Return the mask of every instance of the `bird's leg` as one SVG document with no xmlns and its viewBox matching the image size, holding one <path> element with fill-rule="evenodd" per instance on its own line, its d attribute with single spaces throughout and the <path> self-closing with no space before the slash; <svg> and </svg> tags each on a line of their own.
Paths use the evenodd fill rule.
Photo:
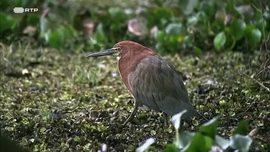
<svg viewBox="0 0 270 152">
<path fill-rule="evenodd" d="M 137 112 L 138 110 L 138 101 L 137 103 L 135 99 L 135 106 L 132 112 L 126 120 L 123 125 L 124 126 L 132 119 Z"/>
<path fill-rule="evenodd" d="M 198 115 L 204 119 L 204 121 L 208 121 L 208 119 L 200 113 L 198 112 L 196 113 L 200 114 Z"/>
</svg>

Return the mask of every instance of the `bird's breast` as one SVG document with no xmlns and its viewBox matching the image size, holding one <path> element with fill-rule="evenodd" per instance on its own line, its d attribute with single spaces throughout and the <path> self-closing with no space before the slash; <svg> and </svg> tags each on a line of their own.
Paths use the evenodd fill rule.
<svg viewBox="0 0 270 152">
<path fill-rule="evenodd" d="M 138 66 L 143 59 L 147 58 L 147 54 L 143 55 L 129 56 L 123 56 L 118 60 L 118 64 L 119 72 L 122 78 L 122 80 L 125 85 L 129 90 L 131 93 L 132 91 L 132 89 L 129 84 L 128 80 L 131 75 L 138 67 Z"/>
</svg>

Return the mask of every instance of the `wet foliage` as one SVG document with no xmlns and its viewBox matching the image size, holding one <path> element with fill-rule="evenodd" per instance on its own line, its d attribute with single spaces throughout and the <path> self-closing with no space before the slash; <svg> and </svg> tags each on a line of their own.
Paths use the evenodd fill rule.
<svg viewBox="0 0 270 152">
<path fill-rule="evenodd" d="M 84 0 L 79 0 L 78 2 L 61 0 L 57 1 L 49 0 L 17 0 L 15 1 L 3 0 L 2 5 L 0 5 L 0 16 L 3 20 L 0 23 L 0 40 L 9 44 L 20 39 L 20 37 L 24 37 L 30 41 L 37 41 L 39 45 L 48 45 L 57 49 L 74 47 L 78 44 L 85 49 L 93 49 L 98 50 L 104 47 L 110 46 L 124 39 L 134 40 L 150 47 L 154 48 L 160 53 L 177 53 L 181 50 L 190 50 L 199 54 L 207 50 L 224 51 L 234 49 L 249 52 L 260 46 L 261 42 L 266 43 L 264 40 L 269 37 L 270 23 L 269 1 L 263 1 L 247 0 L 235 1 L 227 0 L 223 1 L 207 0 L 172 0 L 164 2 L 160 0 L 134 0 L 127 2 L 116 0 L 111 1 L 105 0 L 99 2 Z M 19 6 L 26 8 L 33 8 L 34 12 L 14 13 L 13 8 Z"/>
<path fill-rule="evenodd" d="M 156 141 L 149 150 L 154 151 L 164 148 L 167 144 L 172 143 L 175 137 L 175 131 L 171 123 L 170 119 L 159 113 L 141 110 L 131 122 L 124 128 L 122 124 L 133 109 L 133 99 L 123 84 L 117 70 L 117 61 L 115 57 L 105 57 L 98 59 L 88 59 L 82 54 L 75 54 L 63 52 L 49 48 L 33 48 L 29 46 L 12 45 L 7 47 L 1 46 L 1 60 L 0 111 L 1 133 L 16 141 L 22 146 L 33 151 L 96 151 L 106 144 L 109 151 L 133 151 L 151 137 L 155 137 Z M 228 138 L 234 133 L 230 130 L 237 127 L 238 121 L 249 120 L 247 131 L 257 128 L 258 132 L 253 136 L 252 151 L 266 151 L 269 147 L 269 132 L 270 120 L 269 105 L 270 93 L 242 74 L 252 75 L 255 79 L 260 65 L 258 61 L 259 53 L 247 54 L 236 52 L 226 52 L 219 54 L 210 53 L 199 56 L 190 55 L 186 56 L 181 55 L 163 56 L 179 70 L 186 84 L 192 102 L 200 112 L 210 119 L 218 115 L 220 116 L 220 123 L 217 131 L 220 136 Z M 197 131 L 204 122 L 203 120 L 194 120 L 190 122 L 184 122 L 179 131 Z"/>
</svg>

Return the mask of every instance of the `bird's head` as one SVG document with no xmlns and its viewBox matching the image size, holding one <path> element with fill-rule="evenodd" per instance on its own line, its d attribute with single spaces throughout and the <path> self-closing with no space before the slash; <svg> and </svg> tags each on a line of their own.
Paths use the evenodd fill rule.
<svg viewBox="0 0 270 152">
<path fill-rule="evenodd" d="M 136 56 L 140 54 L 145 55 L 155 55 L 156 53 L 142 45 L 138 43 L 131 41 L 123 41 L 116 43 L 113 47 L 113 48 L 98 52 L 87 55 L 87 57 L 95 57 L 111 55 L 117 54 L 118 56 L 122 58 L 123 57 L 132 57 Z"/>
</svg>

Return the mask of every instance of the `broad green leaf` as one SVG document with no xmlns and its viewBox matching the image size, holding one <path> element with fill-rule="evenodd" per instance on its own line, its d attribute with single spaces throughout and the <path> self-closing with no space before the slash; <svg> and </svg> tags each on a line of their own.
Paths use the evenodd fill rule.
<svg viewBox="0 0 270 152">
<path fill-rule="evenodd" d="M 97 20 L 101 23 L 105 25 L 109 25 L 112 21 L 110 21 L 114 19 L 112 17 L 111 19 L 109 12 L 105 11 L 92 11 L 91 14 L 94 20 Z"/>
<path fill-rule="evenodd" d="M 202 12 L 198 12 L 197 15 L 198 21 L 199 19 L 199 24 L 203 23 L 204 24 L 200 26 L 208 26 L 205 24 L 209 22 L 209 17 L 204 13 L 206 12 L 200 11 Z"/>
<path fill-rule="evenodd" d="M 240 19 L 236 19 L 234 20 L 233 20 L 230 26 L 230 31 L 231 35 L 233 35 L 236 41 L 242 38 L 243 37 L 246 26 L 246 24 L 244 20 Z"/>
<path fill-rule="evenodd" d="M 4 10 L 8 9 L 9 6 L 10 8 L 10 0 L 1 0 L 0 10 Z M 1 17 L 1 19 L 2 19 L 2 18 Z"/>
<path fill-rule="evenodd" d="M 180 9 L 184 12 L 184 14 L 188 15 L 192 13 L 197 6 L 198 6 L 199 2 L 198 0 L 179 0 Z"/>
<path fill-rule="evenodd" d="M 216 11 L 215 7 L 213 2 L 209 1 L 204 1 L 200 3 L 201 10 L 205 12 L 208 17 L 210 17 L 214 16 L 214 15 Z"/>
<path fill-rule="evenodd" d="M 183 42 L 184 38 L 184 37 L 179 34 L 180 35 L 169 35 L 166 37 L 166 41 L 168 44 L 169 46 L 169 44 L 173 45 Z"/>
<path fill-rule="evenodd" d="M 117 24 L 121 23 L 121 24 L 127 21 L 127 15 L 122 8 L 114 7 L 113 7 L 108 10 L 108 11 L 111 17 L 111 18 L 115 24 Z"/>
<path fill-rule="evenodd" d="M 158 26 L 159 28 L 162 27 L 163 29 L 172 18 L 173 16 L 172 9 L 159 7 L 157 8 L 146 8 L 146 9 L 143 13 L 144 18 L 149 22 L 147 22 L 148 26 L 149 27 L 154 26 Z"/>
<path fill-rule="evenodd" d="M 184 38 L 184 42 L 188 44 L 188 45 L 192 44 L 192 38 L 194 38 L 190 35 L 186 35 Z"/>
<path fill-rule="evenodd" d="M 253 47 L 257 46 L 261 40 L 262 36 L 261 31 L 253 26 L 248 26 L 250 27 L 246 28 L 245 33 L 246 36 L 250 45 Z"/>
<path fill-rule="evenodd" d="M 206 152 L 210 151 L 210 150 L 212 146 L 212 139 L 209 137 L 204 135 L 200 132 L 196 133 L 187 149 L 185 149 L 182 151 L 189 152 Z"/>
<path fill-rule="evenodd" d="M 262 31 L 266 29 L 267 23 L 268 22 L 264 19 L 261 19 L 254 22 L 254 23 L 256 27 L 257 28 Z M 270 22 L 269 23 L 270 25 Z"/>
<path fill-rule="evenodd" d="M 28 7 L 33 6 L 33 2 L 35 1 L 31 0 L 23 0 L 22 3 L 22 5 L 20 6 L 24 7 Z"/>
<path fill-rule="evenodd" d="M 254 20 L 255 22 L 263 19 L 264 18 L 262 12 L 258 11 L 255 11 L 254 18 Z"/>
<path fill-rule="evenodd" d="M 160 8 L 156 8 L 154 11 L 155 18 L 156 17 L 160 19 L 163 18 L 161 19 L 170 20 L 172 18 L 172 14 L 171 9 L 165 8 L 164 8 L 158 7 Z"/>
<path fill-rule="evenodd" d="M 66 39 L 69 39 L 74 37 L 76 33 L 76 32 L 72 26 L 70 25 L 66 26 L 62 26 L 61 28 L 61 32 L 62 31 Z"/>
<path fill-rule="evenodd" d="M 215 47 L 218 51 L 225 45 L 226 41 L 226 37 L 225 32 L 221 32 L 217 34 L 214 39 L 214 45 Z"/>
<path fill-rule="evenodd" d="M 253 24 L 249 24 L 248 26 L 247 24 L 245 31 L 244 32 L 244 36 L 247 37 L 248 37 L 252 30 L 255 29 L 255 25 Z"/>
<path fill-rule="evenodd" d="M 179 23 L 178 24 L 176 23 L 172 23 L 168 25 L 165 30 L 166 32 L 166 34 L 179 34 L 183 33 L 184 29 L 183 25 Z"/>
<path fill-rule="evenodd" d="M 189 17 L 187 21 L 187 26 L 197 25 L 196 24 L 198 23 L 199 19 L 199 15 L 195 15 L 190 17 Z"/>
<path fill-rule="evenodd" d="M 236 129 L 233 131 L 233 134 L 247 135 L 249 130 L 248 127 L 248 120 L 243 120 L 239 122 Z"/>
<path fill-rule="evenodd" d="M 28 25 L 37 26 L 40 22 L 40 16 L 38 14 L 32 13 L 33 14 L 29 14 L 28 17 L 28 22 L 27 20 L 28 24 Z"/>
<path fill-rule="evenodd" d="M 252 141 L 252 139 L 248 136 L 244 136 L 237 134 L 236 134 L 232 136 L 231 139 L 231 147 L 239 150 L 242 152 L 248 152 L 249 149 L 251 145 Z"/>
<path fill-rule="evenodd" d="M 192 139 L 195 135 L 196 134 L 192 132 L 188 132 L 184 131 L 186 132 L 181 132 L 179 136 L 180 141 L 178 149 L 179 148 L 184 149 L 188 148 L 186 147 L 189 146 L 189 145 L 192 140 Z"/>
<path fill-rule="evenodd" d="M 198 54 L 202 54 L 202 49 L 198 47 L 195 47 L 194 50 L 195 53 Z"/>
<path fill-rule="evenodd" d="M 216 135 L 215 139 L 215 143 L 220 147 L 223 149 L 227 149 L 230 145 L 230 140 L 225 139 L 222 137 L 218 135 Z"/>
<path fill-rule="evenodd" d="M 225 10 L 227 13 L 235 15 L 235 16 L 240 15 L 236 9 L 236 2 L 234 1 L 228 1 L 226 4 Z"/>
<path fill-rule="evenodd" d="M 14 19 L 12 17 L 0 12 L 0 21 L 1 19 L 0 24 L 0 33 L 1 33 L 6 30 L 9 29 L 15 28 L 13 27 L 16 25 L 17 21 Z"/>
<path fill-rule="evenodd" d="M 211 30 L 216 34 L 223 30 L 225 27 L 224 21 L 226 14 L 226 12 L 222 11 L 217 11 L 215 15 L 215 19 L 211 24 Z"/>
<path fill-rule="evenodd" d="M 212 139 L 215 139 L 215 137 L 217 133 L 217 127 L 219 123 L 219 117 L 216 117 L 206 123 L 201 126 L 203 127 L 200 127 L 199 132 L 203 134 L 204 135 L 208 136 Z"/>
<path fill-rule="evenodd" d="M 155 45 L 156 51 L 158 51 L 160 53 L 164 53 L 164 47 L 162 43 L 163 42 L 159 42 Z"/>
<path fill-rule="evenodd" d="M 23 0 L 14 0 L 12 5 L 15 6 L 22 6 L 23 4 Z"/>
<path fill-rule="evenodd" d="M 103 28 L 103 24 L 100 23 L 100 25 L 99 23 L 96 29 L 96 33 L 95 31 L 94 38 L 97 40 L 95 41 L 102 42 L 106 42 L 107 40 L 107 38 L 104 33 Z"/>
<path fill-rule="evenodd" d="M 59 49 L 64 46 L 65 42 L 65 39 L 64 35 L 60 29 L 57 29 L 57 30 L 47 33 L 46 34 L 48 44 L 53 47 Z"/>
<path fill-rule="evenodd" d="M 164 150 L 162 151 L 165 152 L 179 152 L 178 148 L 174 145 L 176 144 L 167 144 Z"/>
<path fill-rule="evenodd" d="M 158 41 L 163 41 L 165 36 L 166 36 L 164 31 L 157 31 L 156 33 L 155 31 L 154 38 Z"/>
</svg>

